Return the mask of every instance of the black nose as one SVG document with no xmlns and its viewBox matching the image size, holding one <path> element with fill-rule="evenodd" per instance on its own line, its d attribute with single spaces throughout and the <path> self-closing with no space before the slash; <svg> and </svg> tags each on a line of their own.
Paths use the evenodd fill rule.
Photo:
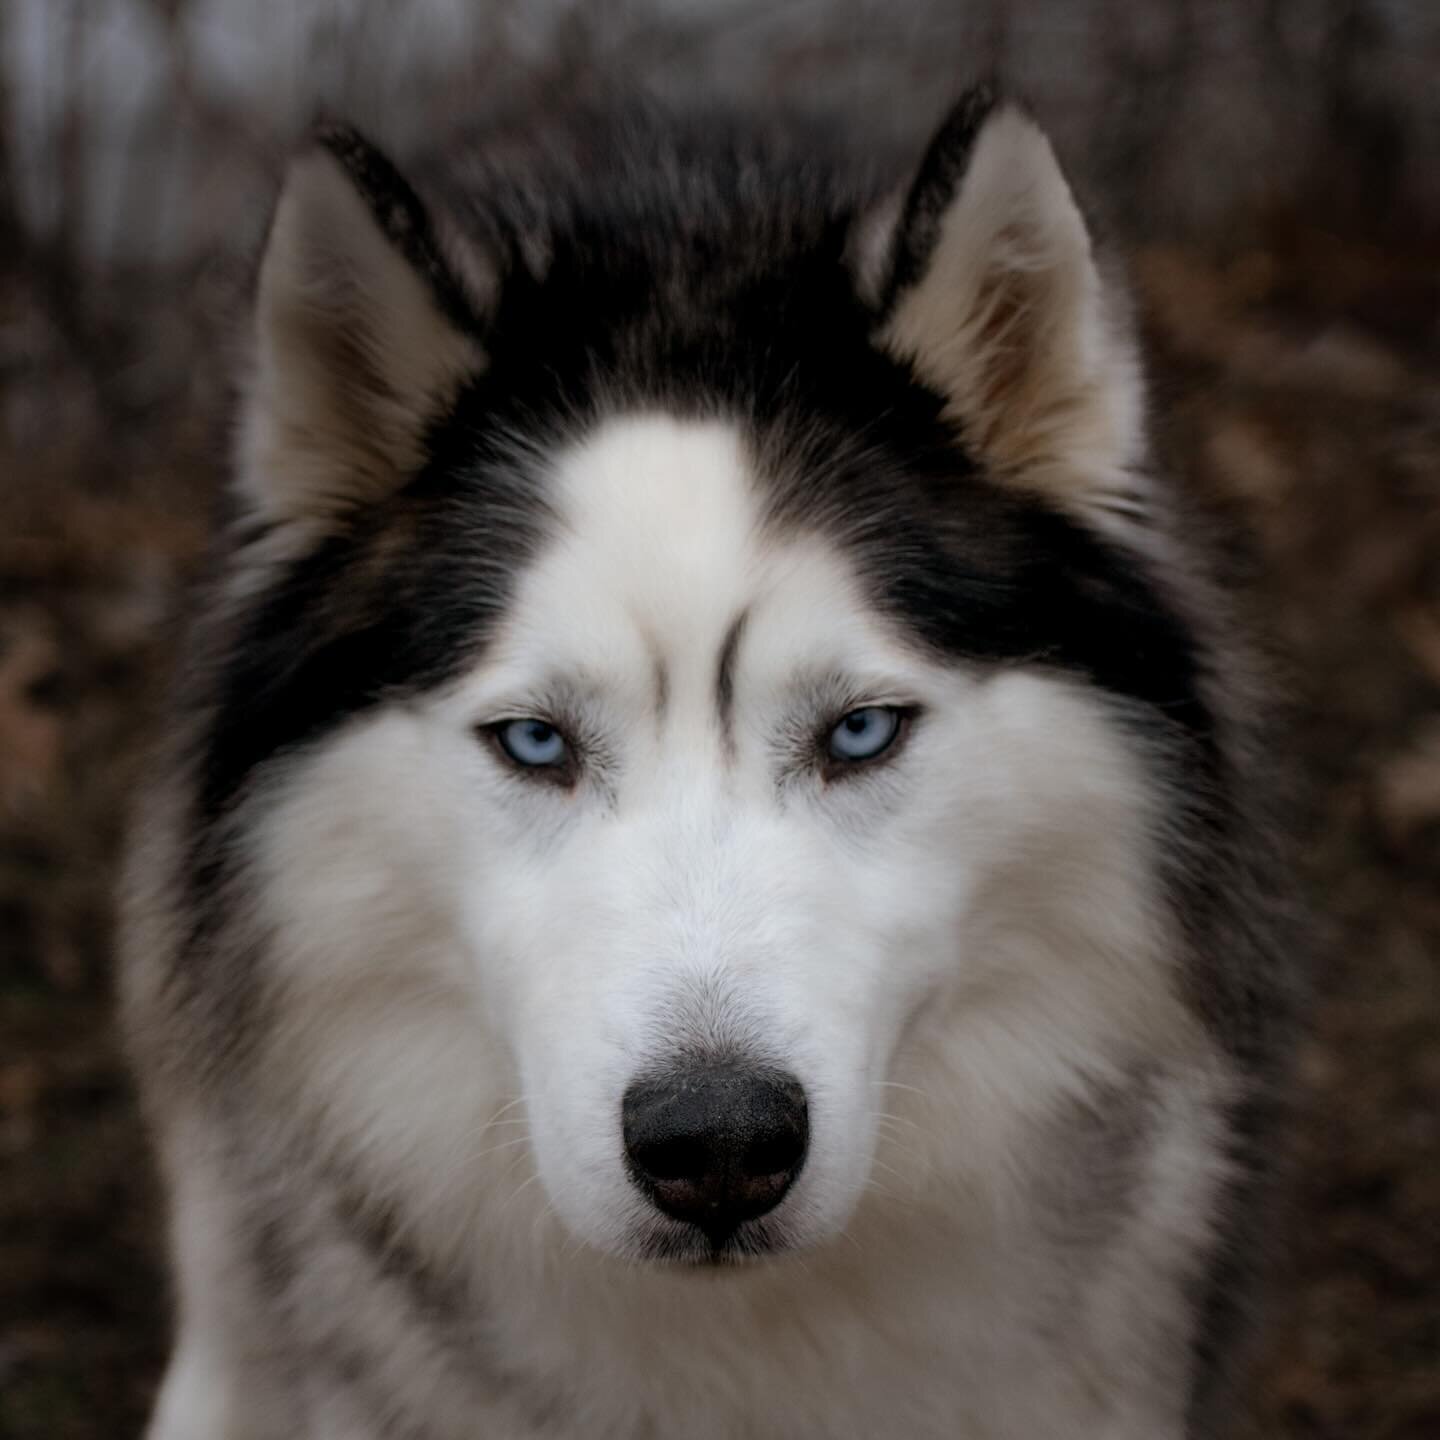
<svg viewBox="0 0 1440 1440">
<path fill-rule="evenodd" d="M 624 1095 L 622 1107 L 623 1137 L 632 1177 L 663 1213 L 697 1226 L 717 1245 L 743 1222 L 765 1214 L 780 1202 L 803 1166 L 808 1143 L 807 1101 L 799 1081 L 784 1072 L 753 1067 L 718 1065 L 674 1071 L 633 1083 Z"/>
</svg>

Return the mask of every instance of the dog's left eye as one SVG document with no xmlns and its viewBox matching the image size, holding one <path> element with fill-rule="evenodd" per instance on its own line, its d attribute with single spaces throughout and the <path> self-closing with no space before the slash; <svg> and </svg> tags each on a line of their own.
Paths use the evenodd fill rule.
<svg viewBox="0 0 1440 1440">
<path fill-rule="evenodd" d="M 547 722 L 536 718 L 524 718 L 503 723 L 496 728 L 495 734 L 501 748 L 510 759 L 522 767 L 540 769 L 560 766 L 567 759 L 568 747 L 564 737 L 559 730 Z"/>
<path fill-rule="evenodd" d="M 902 716 L 900 711 L 891 707 L 871 706 L 849 712 L 835 726 L 829 735 L 828 748 L 831 757 L 844 762 L 861 762 L 876 758 L 892 745 L 900 732 Z"/>
</svg>

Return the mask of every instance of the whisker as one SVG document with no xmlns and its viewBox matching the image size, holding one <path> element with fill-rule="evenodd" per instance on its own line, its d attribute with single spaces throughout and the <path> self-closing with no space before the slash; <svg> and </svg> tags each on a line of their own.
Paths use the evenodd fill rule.
<svg viewBox="0 0 1440 1440">
<path fill-rule="evenodd" d="M 485 1139 L 491 1127 L 490 1123 L 486 1123 L 468 1130 L 456 1139 L 456 1147 L 472 1144 Z M 527 1124 L 525 1131 L 519 1138 L 524 1139 L 529 1138 L 529 1130 Z M 467 1157 L 465 1163 L 475 1160 L 479 1155 L 472 1154 Z M 513 1123 L 501 1121 L 501 1125 Z"/>
<path fill-rule="evenodd" d="M 872 1164 L 892 1176 L 903 1184 L 906 1184 L 906 1177 L 900 1172 L 877 1158 L 872 1160 Z"/>
<path fill-rule="evenodd" d="M 542 1226 L 547 1224 L 556 1214 L 552 1204 L 547 1200 L 546 1204 L 542 1207 L 532 1225 L 531 1236 L 532 1243 L 537 1243 L 537 1236 Z"/>
<path fill-rule="evenodd" d="M 566 1261 L 581 1254 L 585 1243 L 581 1237 L 573 1234 L 569 1234 L 561 1254 L 562 1261 Z M 551 1212 L 555 1213 L 552 1205 Z"/>
<path fill-rule="evenodd" d="M 488 1147 L 470 1156 L 464 1163 L 473 1164 L 495 1153 L 528 1143 L 530 1138 L 528 1134 L 509 1139 Z"/>
<path fill-rule="evenodd" d="M 498 1109 L 487 1121 L 487 1125 L 496 1123 L 509 1112 L 526 1101 L 527 1097 L 522 1094 Z"/>
<path fill-rule="evenodd" d="M 538 1171 L 517 1187 L 502 1205 L 499 1213 L 504 1214 L 521 1194 L 540 1179 Z"/>
<path fill-rule="evenodd" d="M 918 1122 L 908 1117 L 896 1115 L 890 1112 L 876 1111 L 873 1117 L 878 1121 L 890 1121 L 895 1123 L 907 1125 L 917 1130 L 922 1128 Z"/>
</svg>

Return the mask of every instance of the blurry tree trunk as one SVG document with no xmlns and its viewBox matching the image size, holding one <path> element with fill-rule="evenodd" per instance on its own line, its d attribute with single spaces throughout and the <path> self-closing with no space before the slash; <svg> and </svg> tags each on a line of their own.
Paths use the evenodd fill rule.
<svg viewBox="0 0 1440 1440">
<path fill-rule="evenodd" d="M 1394 219 L 1396 205 L 1404 202 L 1399 190 L 1406 159 L 1404 118 L 1391 101 L 1380 79 L 1388 55 L 1393 54 L 1394 40 L 1387 19 L 1378 7 L 1363 0 L 1340 0 L 1320 76 L 1325 92 L 1325 130 L 1336 142 L 1325 169 L 1332 196 L 1380 224 Z"/>
</svg>

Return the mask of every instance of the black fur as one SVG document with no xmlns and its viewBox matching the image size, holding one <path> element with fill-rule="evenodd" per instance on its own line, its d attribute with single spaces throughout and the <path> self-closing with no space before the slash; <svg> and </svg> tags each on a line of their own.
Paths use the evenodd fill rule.
<svg viewBox="0 0 1440 1440">
<path fill-rule="evenodd" d="M 716 676 L 716 706 L 722 730 L 729 746 L 733 748 L 734 668 L 748 613 L 742 612 L 730 626 L 721 647 Z"/>
<path fill-rule="evenodd" d="M 931 142 L 911 184 L 896 233 L 887 282 L 882 286 L 882 310 L 888 312 L 897 296 L 920 278 L 937 238 L 943 214 L 964 182 L 977 136 L 1000 100 L 993 86 L 981 84 L 971 89 L 954 105 Z"/>
<path fill-rule="evenodd" d="M 413 189 L 388 158 L 351 127 L 327 122 L 316 129 L 315 142 L 338 161 L 367 205 L 385 236 L 423 278 L 441 311 L 459 328 L 474 327 L 477 318 L 475 304 L 442 258 L 430 216 Z"/>
</svg>

